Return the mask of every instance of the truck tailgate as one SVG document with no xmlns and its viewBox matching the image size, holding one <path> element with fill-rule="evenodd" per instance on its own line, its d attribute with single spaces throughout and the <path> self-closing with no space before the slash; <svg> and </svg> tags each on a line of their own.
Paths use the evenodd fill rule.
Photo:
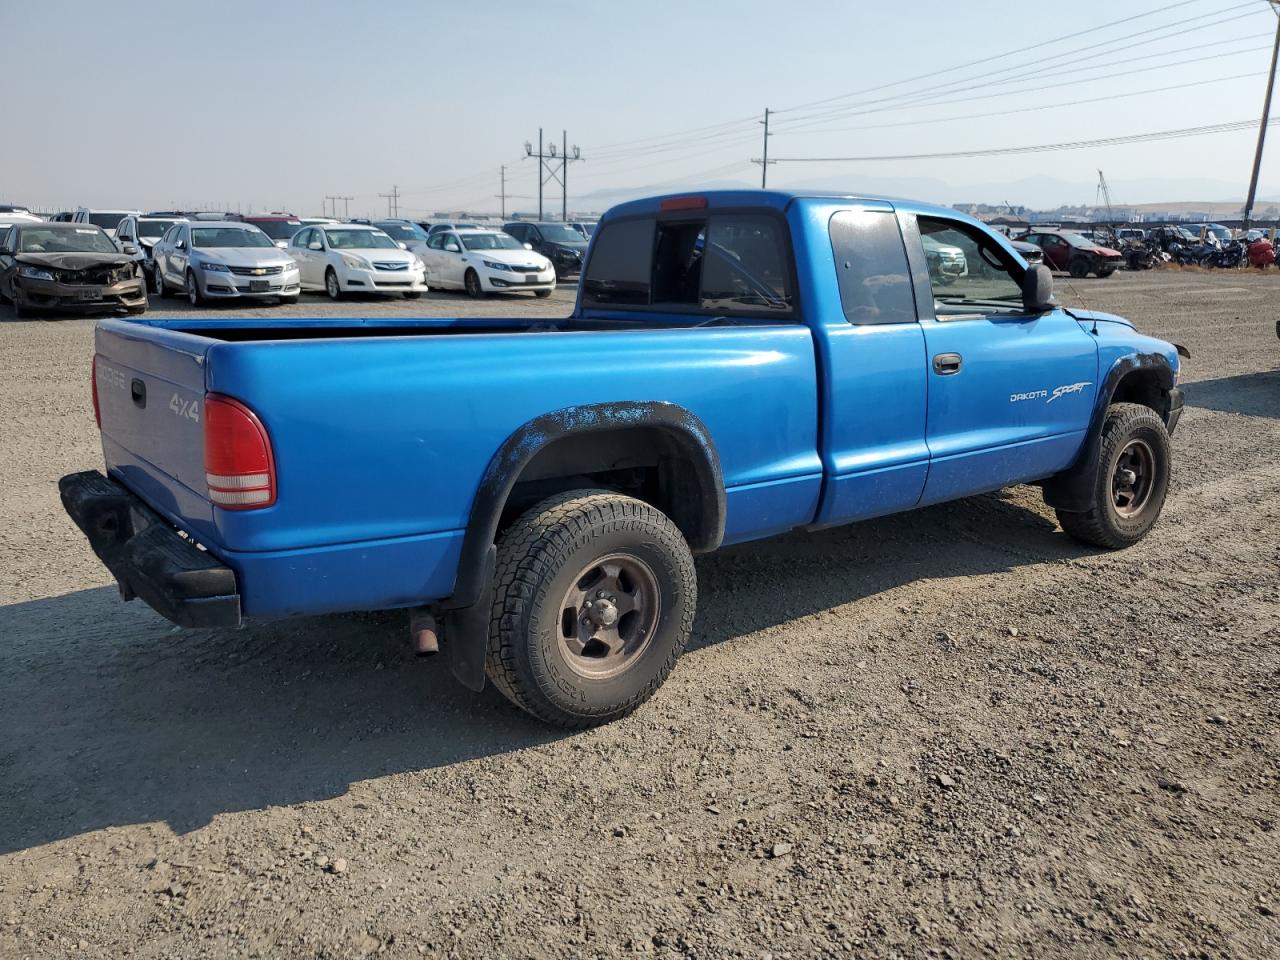
<svg viewBox="0 0 1280 960">
<path fill-rule="evenodd" d="M 103 321 L 96 330 L 94 369 L 104 455 L 109 473 L 125 483 L 170 520 L 196 534 L 212 538 L 212 508 L 208 500 L 204 474 L 203 432 L 201 420 L 205 391 L 205 356 L 213 341 L 183 333 L 118 321 Z"/>
</svg>

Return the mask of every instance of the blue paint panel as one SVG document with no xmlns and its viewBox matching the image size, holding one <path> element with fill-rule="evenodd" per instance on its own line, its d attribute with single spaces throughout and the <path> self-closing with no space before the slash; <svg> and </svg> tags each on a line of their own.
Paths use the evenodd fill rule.
<svg viewBox="0 0 1280 960">
<path fill-rule="evenodd" d="M 828 483 L 818 524 L 826 526 L 857 520 L 861 520 L 902 511 L 918 505 L 929 468 L 928 461 L 916 461 L 831 478 Z"/>
<path fill-rule="evenodd" d="M 722 546 L 763 538 L 779 532 L 808 524 L 814 515 L 822 485 L 821 472 L 808 475 L 731 488 L 726 491 L 726 526 Z"/>
<path fill-rule="evenodd" d="M 460 530 L 409 538 L 359 543 L 305 550 L 251 553 L 217 550 L 216 555 L 236 572 L 244 613 L 255 618 L 403 607 L 421 604 L 425 599 L 447 596 L 453 588 L 464 533 Z"/>
<path fill-rule="evenodd" d="M 920 505 L 924 506 L 995 490 L 1018 483 L 1039 479 L 1069 467 L 1083 445 L 1086 431 L 1082 429 L 1068 434 L 1038 438 L 984 450 L 980 456 L 968 453 L 934 459 L 930 464 L 928 481 Z"/>
</svg>

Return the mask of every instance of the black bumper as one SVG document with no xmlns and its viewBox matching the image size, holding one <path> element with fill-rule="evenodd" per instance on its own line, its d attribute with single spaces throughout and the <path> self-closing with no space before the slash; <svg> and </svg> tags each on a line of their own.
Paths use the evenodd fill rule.
<svg viewBox="0 0 1280 960">
<path fill-rule="evenodd" d="M 1174 432 L 1183 411 L 1184 403 L 1183 391 L 1178 387 L 1172 387 L 1169 392 L 1169 408 L 1166 423 L 1167 430 L 1171 434 Z"/>
<path fill-rule="evenodd" d="M 210 627 L 237 626 L 241 623 L 240 600 L 233 571 L 183 537 L 126 487 L 94 470 L 65 476 L 58 483 L 64 508 L 89 540 L 92 549 L 116 578 L 125 601 L 138 597 L 163 616 L 182 627 Z"/>
</svg>

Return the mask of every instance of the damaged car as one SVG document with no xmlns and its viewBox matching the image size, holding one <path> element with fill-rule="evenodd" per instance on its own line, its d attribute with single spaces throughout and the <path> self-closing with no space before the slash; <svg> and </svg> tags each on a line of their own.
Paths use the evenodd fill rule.
<svg viewBox="0 0 1280 960">
<path fill-rule="evenodd" d="M 143 277 L 134 260 L 136 249 L 127 245 L 123 253 L 99 226 L 90 224 L 40 222 L 11 224 L 0 236 L 0 301 L 12 303 L 17 317 L 24 317 L 38 311 L 69 311 L 78 312 L 110 310 L 132 314 L 142 314 L 148 303 Z"/>
</svg>

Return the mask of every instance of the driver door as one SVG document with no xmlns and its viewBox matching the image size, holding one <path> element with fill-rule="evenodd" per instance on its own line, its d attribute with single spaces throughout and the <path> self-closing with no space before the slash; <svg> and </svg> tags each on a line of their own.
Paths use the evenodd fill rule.
<svg viewBox="0 0 1280 960">
<path fill-rule="evenodd" d="M 440 252 L 442 265 L 441 274 L 443 281 L 450 286 L 461 288 L 463 286 L 466 264 L 464 260 L 465 253 L 458 235 L 452 232 L 443 234 L 443 244 Z"/>
<path fill-rule="evenodd" d="M 903 217 L 909 254 L 925 264 L 921 234 L 964 251 L 967 273 L 945 286 L 932 282 L 930 291 L 917 290 L 918 308 L 925 337 L 928 386 L 926 441 L 931 461 L 921 504 L 950 500 L 1048 476 L 1070 466 L 1083 443 L 1097 390 L 1097 345 L 1082 325 L 1060 308 L 1041 314 L 1026 314 L 1021 307 L 1022 267 L 996 241 L 971 224 L 940 217 Z"/>
</svg>

